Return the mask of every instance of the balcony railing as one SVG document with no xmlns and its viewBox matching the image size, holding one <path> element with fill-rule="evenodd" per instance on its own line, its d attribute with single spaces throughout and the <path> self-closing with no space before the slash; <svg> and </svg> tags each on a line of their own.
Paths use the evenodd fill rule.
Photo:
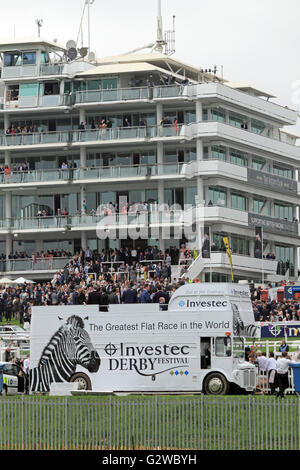
<svg viewBox="0 0 300 470">
<path fill-rule="evenodd" d="M 183 125 L 179 125 L 176 127 L 173 125 L 165 125 L 167 126 L 131 127 L 122 127 L 105 129 L 85 130 L 50 132 L 41 132 L 21 134 L 9 134 L 0 136 L 0 146 L 12 146 L 56 144 L 66 144 L 86 142 L 103 141 L 130 139 L 147 139 L 161 137 L 182 137 Z"/>
<path fill-rule="evenodd" d="M 53 75 L 61 75 L 65 66 L 65 64 L 44 64 L 40 66 L 40 76 Z"/>
<path fill-rule="evenodd" d="M 132 178 L 143 177 L 152 177 L 166 175 L 181 175 L 184 164 L 179 163 L 177 164 L 153 165 L 154 164 L 145 165 L 123 166 L 97 167 L 91 167 L 79 169 L 69 169 L 46 170 L 34 170 L 12 171 L 8 174 L 4 174 L 4 171 L 0 172 L 0 184 L 19 184 L 43 182 L 75 181 L 95 179 L 95 180 L 108 179 Z"/>
<path fill-rule="evenodd" d="M 40 271 L 45 271 L 45 273 L 49 273 L 49 271 L 56 271 L 62 269 L 67 265 L 70 260 L 69 258 L 56 258 L 51 257 L 47 258 L 32 258 L 24 259 L 2 260 L 0 262 L 0 272 L 17 272 Z"/>
<path fill-rule="evenodd" d="M 70 105 L 75 104 L 92 103 L 137 100 L 151 100 L 161 98 L 177 97 L 183 95 L 184 86 L 176 85 L 169 85 L 171 86 L 151 87 L 140 87 L 132 88 L 110 89 L 94 90 L 82 91 L 78 91 L 74 94 L 66 95 L 66 104 L 68 101 Z"/>
<path fill-rule="evenodd" d="M 16 146 L 52 144 L 63 143 L 68 143 L 70 139 L 69 131 L 61 131 L 59 132 L 41 132 L 21 134 L 14 134 L 4 135 L 0 136 L 0 146 Z"/>
</svg>

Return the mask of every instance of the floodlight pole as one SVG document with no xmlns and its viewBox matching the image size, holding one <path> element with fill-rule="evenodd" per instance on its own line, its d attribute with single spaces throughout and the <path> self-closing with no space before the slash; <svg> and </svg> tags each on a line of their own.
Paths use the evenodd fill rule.
<svg viewBox="0 0 300 470">
<path fill-rule="evenodd" d="M 86 0 L 86 3 L 88 7 L 88 48 L 89 52 L 91 50 L 90 48 L 91 44 L 90 31 L 90 6 L 96 1 L 94 0 Z"/>
</svg>

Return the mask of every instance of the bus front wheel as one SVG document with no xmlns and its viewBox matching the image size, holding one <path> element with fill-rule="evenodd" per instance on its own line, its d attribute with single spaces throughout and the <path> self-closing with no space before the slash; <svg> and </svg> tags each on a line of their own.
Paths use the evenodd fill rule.
<svg viewBox="0 0 300 470">
<path fill-rule="evenodd" d="M 218 373 L 213 373 L 211 374 L 205 378 L 203 388 L 205 394 L 210 395 L 225 395 L 228 393 L 229 389 L 229 384 L 226 379 L 222 374 Z"/>
<path fill-rule="evenodd" d="M 70 383 L 78 383 L 81 390 L 92 390 L 91 380 L 90 379 L 86 374 L 82 373 L 77 373 L 73 375 L 70 380 Z"/>
</svg>

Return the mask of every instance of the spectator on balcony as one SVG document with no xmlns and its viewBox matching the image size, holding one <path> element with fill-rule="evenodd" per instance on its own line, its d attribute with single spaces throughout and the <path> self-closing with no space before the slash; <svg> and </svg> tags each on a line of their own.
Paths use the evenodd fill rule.
<svg viewBox="0 0 300 470">
<path fill-rule="evenodd" d="M 128 118 L 126 117 L 123 122 L 123 127 L 131 127 L 131 124 Z"/>
<path fill-rule="evenodd" d="M 172 120 L 171 122 L 170 116 L 167 116 L 167 117 L 163 119 L 163 127 L 166 127 L 172 125 Z"/>
<path fill-rule="evenodd" d="M 86 126 L 86 123 L 85 122 L 81 122 L 78 128 L 80 130 L 85 130 Z"/>
<path fill-rule="evenodd" d="M 108 118 L 106 121 L 106 128 L 108 129 L 112 128 L 112 123 L 110 119 Z"/>
<path fill-rule="evenodd" d="M 243 120 L 241 125 L 241 129 L 248 130 L 248 125 L 246 120 Z"/>
</svg>

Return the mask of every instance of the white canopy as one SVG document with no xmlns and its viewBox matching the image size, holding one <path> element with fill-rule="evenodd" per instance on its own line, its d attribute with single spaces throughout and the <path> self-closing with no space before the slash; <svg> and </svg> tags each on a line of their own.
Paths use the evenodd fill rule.
<svg viewBox="0 0 300 470">
<path fill-rule="evenodd" d="M 22 277 L 19 278 L 14 281 L 17 284 L 35 284 L 35 282 L 31 280 L 26 279 Z"/>
<path fill-rule="evenodd" d="M 1 284 L 4 285 L 14 284 L 17 282 L 15 281 L 14 281 L 6 277 L 4 277 L 0 279 L 0 286 Z"/>
</svg>

